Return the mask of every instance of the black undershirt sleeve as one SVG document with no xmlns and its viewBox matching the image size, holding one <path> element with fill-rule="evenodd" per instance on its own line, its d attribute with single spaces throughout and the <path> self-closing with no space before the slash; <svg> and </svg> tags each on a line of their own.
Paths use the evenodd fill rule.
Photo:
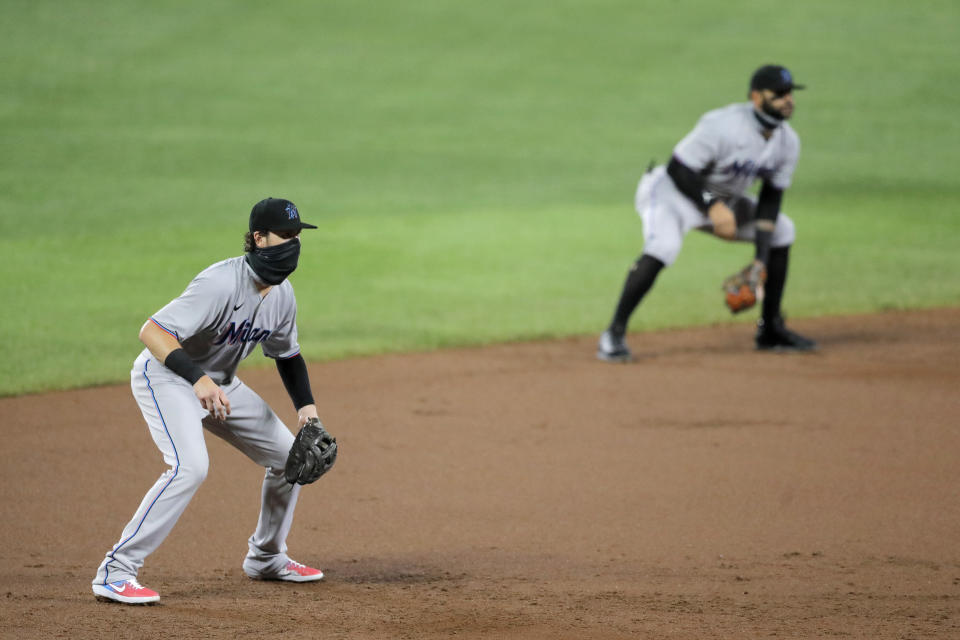
<svg viewBox="0 0 960 640">
<path fill-rule="evenodd" d="M 783 194 L 783 190 L 775 187 L 764 181 L 760 190 L 756 207 L 755 216 L 757 222 L 767 221 L 769 229 L 765 230 L 757 229 L 755 235 L 755 244 L 756 250 L 755 259 L 767 264 L 769 256 L 772 233 L 772 229 L 780 210 Z"/>
<path fill-rule="evenodd" d="M 672 157 L 667 167 L 667 172 L 680 192 L 689 198 L 698 208 L 702 212 L 706 212 L 710 203 L 706 202 L 703 195 L 704 187 L 704 178 L 697 172 L 680 162 L 676 157 Z"/>
<path fill-rule="evenodd" d="M 277 369 L 285 387 L 294 405 L 297 410 L 314 402 L 310 386 L 309 377 L 305 361 L 300 353 L 290 358 L 276 360 Z"/>
</svg>

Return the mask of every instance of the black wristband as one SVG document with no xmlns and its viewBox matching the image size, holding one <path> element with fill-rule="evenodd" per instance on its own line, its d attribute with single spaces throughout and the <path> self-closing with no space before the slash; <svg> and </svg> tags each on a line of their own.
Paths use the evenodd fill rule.
<svg viewBox="0 0 960 640">
<path fill-rule="evenodd" d="M 314 404 L 314 400 L 312 395 L 306 363 L 300 353 L 290 358 L 276 360 L 277 369 L 296 410 L 310 404 Z"/>
<path fill-rule="evenodd" d="M 188 355 L 183 348 L 178 348 L 169 353 L 163 362 L 166 367 L 186 380 L 191 384 L 195 384 L 198 380 L 206 374 L 203 369 L 196 364 Z"/>
</svg>

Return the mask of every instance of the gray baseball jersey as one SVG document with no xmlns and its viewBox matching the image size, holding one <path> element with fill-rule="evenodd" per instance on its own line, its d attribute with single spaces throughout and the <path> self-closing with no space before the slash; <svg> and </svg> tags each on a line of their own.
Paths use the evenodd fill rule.
<svg viewBox="0 0 960 640">
<path fill-rule="evenodd" d="M 789 187 L 797 164 L 800 148 L 799 138 L 788 122 L 782 122 L 766 139 L 763 127 L 754 115 L 752 102 L 733 104 L 708 112 L 702 116 L 692 131 L 675 146 L 672 154 L 684 165 L 704 175 L 704 188 L 708 197 L 720 197 L 733 209 L 737 217 L 737 241 L 753 241 L 756 230 L 752 223 L 755 201 L 745 193 L 760 178 L 780 189 Z M 667 174 L 665 166 L 660 166 L 643 176 L 638 185 L 635 205 L 644 222 L 644 252 L 669 265 L 675 261 L 680 251 L 685 234 L 692 229 L 711 229 L 709 220 L 686 195 L 679 190 Z M 792 220 L 781 212 L 777 218 L 771 242 L 772 247 L 790 246 L 795 238 L 795 230 Z"/>
<path fill-rule="evenodd" d="M 187 353 L 224 391 L 232 410 L 223 421 L 208 414 L 199 401 L 191 384 L 162 364 L 145 348 L 135 361 L 131 373 L 131 388 L 152 436 L 169 468 L 161 475 L 98 568 L 93 584 L 98 585 L 135 578 L 145 559 L 166 538 L 207 474 L 209 460 L 204 438 L 204 428 L 230 443 L 265 469 L 259 521 L 249 540 L 244 570 L 269 573 L 287 564 L 286 544 L 300 487 L 286 482 L 282 470 L 295 437 L 263 399 L 235 376 L 237 366 L 259 343 L 265 355 L 277 358 L 293 357 L 299 352 L 296 323 L 296 304 L 292 286 L 286 279 L 261 298 L 252 271 L 242 256 L 216 263 L 197 275 L 182 294 L 151 317 L 152 322 L 178 339 Z"/>
<path fill-rule="evenodd" d="M 752 102 L 733 104 L 708 112 L 701 117 L 695 128 L 676 145 L 672 154 L 683 164 L 697 172 L 705 171 L 705 188 L 709 193 L 722 198 L 736 197 L 744 194 L 758 177 L 782 190 L 789 187 L 797 164 L 800 147 L 799 138 L 788 122 L 784 122 L 774 129 L 769 140 L 759 134 L 763 126 L 757 121 Z"/>
<path fill-rule="evenodd" d="M 218 384 L 225 384 L 232 380 L 238 365 L 260 343 L 265 355 L 275 358 L 290 358 L 298 353 L 296 318 L 296 302 L 292 286 L 287 279 L 273 287 L 266 297 L 261 298 L 251 269 L 242 256 L 213 264 L 196 276 L 183 293 L 150 317 L 158 326 L 179 340 L 187 354 Z"/>
</svg>

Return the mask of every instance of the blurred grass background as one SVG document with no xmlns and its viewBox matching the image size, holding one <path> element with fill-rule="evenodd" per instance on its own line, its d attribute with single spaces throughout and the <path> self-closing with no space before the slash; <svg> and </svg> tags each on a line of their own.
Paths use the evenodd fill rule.
<svg viewBox="0 0 960 640">
<path fill-rule="evenodd" d="M 181 292 L 198 270 L 241 251 L 249 208 L 263 196 L 289 197 L 320 230 L 306 235 L 300 267 L 291 279 L 297 291 L 302 348 L 307 360 L 600 332 L 609 319 L 627 268 L 642 248 L 641 225 L 631 206 L 635 183 L 651 159 L 663 160 L 705 110 L 744 99 L 749 75 L 760 63 L 785 63 L 809 89 L 800 93 L 794 123 L 803 143 L 800 165 L 783 207 L 799 225 L 784 308 L 791 317 L 948 305 L 960 303 L 960 183 L 956 176 L 960 5 L 951 0 L 863 3 L 819 0 L 801 3 L 600 0 L 467 3 L 441 0 L 394 3 L 358 1 L 62 2 L 7 0 L 0 30 L 0 143 L 0 274 L 5 302 L 0 311 L 5 348 L 0 361 L 0 395 L 126 380 L 143 320 Z M 749 258 L 751 250 L 692 233 L 681 256 L 633 317 L 632 331 L 736 321 L 722 308 L 719 281 Z"/>
</svg>

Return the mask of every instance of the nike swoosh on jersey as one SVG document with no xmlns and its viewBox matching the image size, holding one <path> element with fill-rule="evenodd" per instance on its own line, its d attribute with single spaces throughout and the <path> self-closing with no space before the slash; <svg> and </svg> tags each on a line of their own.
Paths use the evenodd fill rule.
<svg viewBox="0 0 960 640">
<path fill-rule="evenodd" d="M 243 304 L 242 302 L 241 304 L 237 305 L 233 308 L 234 311 L 238 310 Z"/>
</svg>

